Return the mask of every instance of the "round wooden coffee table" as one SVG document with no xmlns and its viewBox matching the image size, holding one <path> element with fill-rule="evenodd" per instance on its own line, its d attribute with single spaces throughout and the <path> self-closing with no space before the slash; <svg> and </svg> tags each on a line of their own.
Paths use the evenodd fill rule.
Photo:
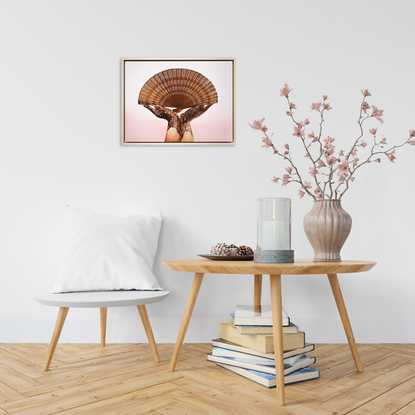
<svg viewBox="0 0 415 415">
<path fill-rule="evenodd" d="M 266 274 L 270 275 L 270 286 L 272 309 L 274 344 L 277 393 L 277 401 L 280 406 L 285 405 L 285 393 L 283 355 L 282 310 L 281 275 L 296 275 L 327 274 L 344 329 L 358 372 L 362 372 L 363 370 L 353 333 L 340 287 L 337 274 L 345 274 L 369 271 L 375 266 L 377 262 L 363 261 L 315 262 L 311 260 L 296 260 L 292 263 L 256 263 L 252 261 L 222 261 L 203 259 L 192 259 L 188 260 L 175 260 L 163 261 L 162 264 L 169 270 L 195 273 L 192 285 L 171 361 L 169 370 L 174 371 L 202 282 L 205 273 L 234 274 L 254 274 L 254 306 L 259 306 L 261 302 L 262 275 Z"/>
</svg>

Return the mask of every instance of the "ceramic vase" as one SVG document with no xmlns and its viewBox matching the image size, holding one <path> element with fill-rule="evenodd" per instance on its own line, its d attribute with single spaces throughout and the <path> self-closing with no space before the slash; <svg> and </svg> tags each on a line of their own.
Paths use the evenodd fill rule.
<svg viewBox="0 0 415 415">
<path fill-rule="evenodd" d="M 304 217 L 303 225 L 307 237 L 314 250 L 314 261 L 341 261 L 340 252 L 350 232 L 352 224 L 351 216 L 342 208 L 340 200 L 326 199 L 328 200 L 315 200 L 312 210 Z"/>
</svg>

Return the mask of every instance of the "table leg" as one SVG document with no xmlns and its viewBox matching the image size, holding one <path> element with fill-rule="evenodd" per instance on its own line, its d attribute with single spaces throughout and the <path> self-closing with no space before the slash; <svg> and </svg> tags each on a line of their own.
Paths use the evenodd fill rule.
<svg viewBox="0 0 415 415">
<path fill-rule="evenodd" d="M 107 308 L 105 307 L 101 307 L 100 310 L 100 315 L 101 335 L 101 346 L 105 346 L 106 340 L 106 336 L 107 316 Z"/>
<path fill-rule="evenodd" d="M 183 317 L 181 325 L 176 342 L 169 368 L 170 373 L 174 371 L 179 355 L 187 330 L 193 311 L 197 298 L 204 275 L 204 273 L 195 273 L 192 285 Z"/>
<path fill-rule="evenodd" d="M 69 310 L 69 307 L 61 307 L 59 311 L 54 330 L 49 347 L 47 354 L 46 361 L 44 367 L 44 371 L 48 370 L 54 354 L 60 335 L 67 315 Z"/>
<path fill-rule="evenodd" d="M 261 312 L 260 311 L 261 303 L 262 283 L 262 275 L 258 274 L 254 275 L 254 305 L 255 311 Z"/>
<path fill-rule="evenodd" d="M 277 402 L 279 406 L 285 406 L 285 394 L 284 373 L 283 350 L 283 340 L 282 317 L 282 300 L 281 279 L 281 275 L 270 275 L 270 285 L 272 309 L 273 330 L 276 376 L 277 398 Z"/>
<path fill-rule="evenodd" d="M 344 329 L 352 354 L 358 372 L 363 372 L 363 368 L 360 359 L 353 333 L 344 301 L 340 287 L 338 279 L 337 274 L 328 274 L 328 277 L 331 287 L 337 306 Z"/>
</svg>

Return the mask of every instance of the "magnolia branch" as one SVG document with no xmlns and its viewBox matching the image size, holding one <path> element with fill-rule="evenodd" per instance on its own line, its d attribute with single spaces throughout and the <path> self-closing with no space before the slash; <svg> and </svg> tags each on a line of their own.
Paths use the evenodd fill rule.
<svg viewBox="0 0 415 415">
<path fill-rule="evenodd" d="M 369 156 L 359 163 L 357 153 L 366 148 L 368 143 L 363 140 L 365 134 L 363 123 L 370 118 L 374 118 L 383 125 L 383 111 L 373 105 L 369 105 L 366 100 L 371 95 L 367 89 L 362 91 L 363 99 L 360 105 L 358 124 L 360 133 L 347 154 L 342 149 L 336 156 L 334 143 L 335 139 L 329 136 L 322 140 L 324 117 L 324 112 L 332 109 L 327 100 L 327 95 L 323 95 L 323 101 L 311 104 L 311 111 L 320 112 L 319 131 L 316 137 L 313 132 L 307 135 L 311 141 L 307 144 L 306 138 L 306 128 L 310 123 L 307 117 L 304 121 L 296 121 L 293 112 L 297 107 L 289 99 L 290 90 L 287 84 L 280 91 L 280 95 L 286 97 L 289 108 L 287 113 L 295 124 L 293 136 L 299 137 L 306 152 L 306 156 L 313 166 L 309 168 L 309 173 L 313 176 L 316 187 L 313 195 L 311 183 L 302 178 L 299 170 L 291 158 L 290 148 L 288 143 L 284 145 L 286 152 L 280 153 L 266 132 L 267 128 L 263 123 L 265 119 L 254 121 L 250 127 L 263 132 L 265 136 L 262 140 L 266 149 L 271 147 L 273 152 L 288 162 L 290 166 L 286 168 L 286 173 L 282 179 L 274 177 L 273 181 L 277 183 L 281 179 L 283 186 L 293 183 L 299 183 L 301 187 L 299 191 L 300 199 L 306 193 L 314 199 L 330 199 L 334 198 L 340 200 L 349 188 L 350 182 L 354 181 L 356 171 L 364 165 L 374 162 L 380 163 L 381 159 L 374 157 L 385 154 L 391 163 L 396 159 L 395 150 L 407 144 L 415 146 L 415 129 L 409 130 L 409 138 L 401 144 L 395 145 L 385 150 L 376 150 L 386 145 L 385 137 L 380 141 L 376 140 L 377 128 L 370 128 L 369 133 L 373 135 L 373 142 Z M 315 158 L 312 154 L 312 143 L 318 143 L 319 151 Z M 334 173 L 339 177 L 339 183 L 335 188 Z M 371 114 L 367 112 L 371 109 Z"/>
</svg>

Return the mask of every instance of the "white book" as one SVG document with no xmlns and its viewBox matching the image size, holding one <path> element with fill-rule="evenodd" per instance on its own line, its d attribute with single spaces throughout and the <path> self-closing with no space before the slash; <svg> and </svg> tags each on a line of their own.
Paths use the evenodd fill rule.
<svg viewBox="0 0 415 415">
<path fill-rule="evenodd" d="M 259 310 L 252 305 L 237 305 L 235 316 L 235 325 L 252 325 L 271 326 L 273 325 L 272 318 L 272 305 L 261 305 Z M 282 311 L 282 326 L 290 326 L 290 320 L 287 314 L 283 308 Z"/>
</svg>

